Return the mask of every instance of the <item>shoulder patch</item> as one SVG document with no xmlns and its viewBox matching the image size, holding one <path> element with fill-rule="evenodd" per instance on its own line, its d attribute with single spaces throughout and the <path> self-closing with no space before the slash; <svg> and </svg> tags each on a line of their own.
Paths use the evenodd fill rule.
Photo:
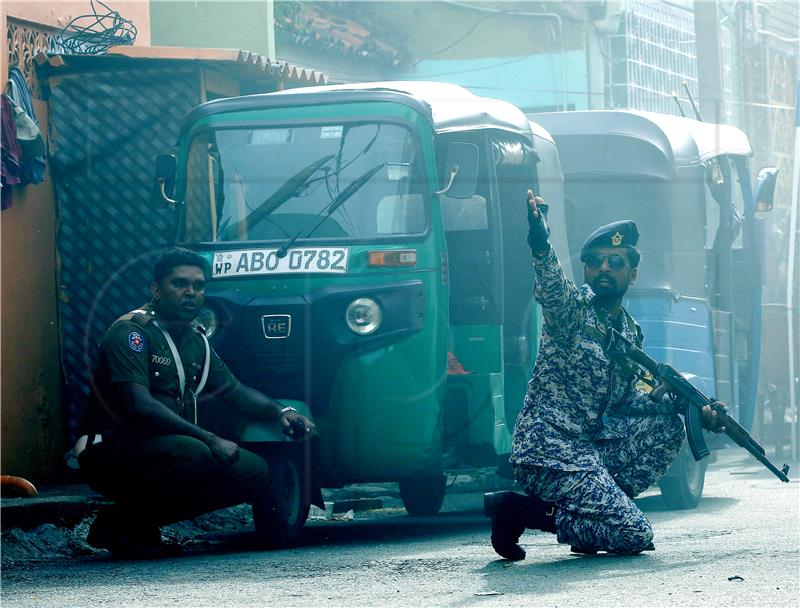
<svg viewBox="0 0 800 608">
<path fill-rule="evenodd" d="M 131 331 L 128 335 L 128 345 L 130 349 L 134 352 L 143 352 L 145 345 L 145 341 L 144 337 L 140 332 L 136 331 Z"/>
</svg>

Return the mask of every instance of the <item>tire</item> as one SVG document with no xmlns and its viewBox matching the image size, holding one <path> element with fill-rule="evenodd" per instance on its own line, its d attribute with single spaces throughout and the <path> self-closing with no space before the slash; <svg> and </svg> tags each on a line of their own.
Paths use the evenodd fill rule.
<svg viewBox="0 0 800 608">
<path fill-rule="evenodd" d="M 708 463 L 707 458 L 696 462 L 685 441 L 675 461 L 671 466 L 667 474 L 658 483 L 663 498 L 668 508 L 679 510 L 696 508 L 699 503 L 703 491 L 705 474 Z"/>
<path fill-rule="evenodd" d="M 403 504 L 410 516 L 428 516 L 437 514 L 441 508 L 446 490 L 446 478 L 444 474 L 429 476 L 413 476 L 404 478 L 399 481 L 400 494 Z"/>
<path fill-rule="evenodd" d="M 301 450 L 295 445 L 286 445 L 279 448 L 265 455 L 269 465 L 269 491 L 267 496 L 253 504 L 253 513 L 256 532 L 261 543 L 267 548 L 276 549 L 288 548 L 297 545 L 301 538 L 303 526 L 308 516 L 310 507 L 310 493 L 307 487 L 308 473 L 305 468 Z"/>
</svg>

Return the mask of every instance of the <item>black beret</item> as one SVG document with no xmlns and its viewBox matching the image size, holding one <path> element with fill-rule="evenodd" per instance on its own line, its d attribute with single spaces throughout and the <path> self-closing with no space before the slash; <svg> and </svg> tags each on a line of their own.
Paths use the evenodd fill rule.
<svg viewBox="0 0 800 608">
<path fill-rule="evenodd" d="M 622 220 L 599 227 L 589 235 L 582 247 L 580 257 L 581 261 L 585 261 L 588 252 L 593 249 L 602 248 L 615 248 L 626 249 L 629 254 L 629 260 L 634 268 L 638 266 L 640 259 L 640 253 L 636 247 L 639 237 L 639 232 L 634 221 L 630 220 Z"/>
</svg>

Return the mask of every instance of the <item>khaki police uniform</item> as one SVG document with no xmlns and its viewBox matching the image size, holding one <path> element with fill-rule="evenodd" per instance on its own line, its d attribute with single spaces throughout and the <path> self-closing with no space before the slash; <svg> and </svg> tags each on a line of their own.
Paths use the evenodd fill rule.
<svg viewBox="0 0 800 608">
<path fill-rule="evenodd" d="M 100 493 L 116 499 L 119 516 L 160 525 L 177 521 L 227 506 L 260 500 L 268 494 L 267 464 L 262 458 L 241 448 L 238 461 L 232 464 L 221 464 L 213 458 L 208 446 L 196 438 L 175 434 L 154 434 L 130 417 L 123 407 L 118 390 L 122 384 L 133 383 L 149 387 L 151 396 L 188 421 L 203 426 L 197 417 L 196 396 L 222 401 L 239 383 L 225 364 L 207 344 L 202 327 L 194 323 L 176 335 L 160 326 L 155 310 L 149 305 L 125 315 L 113 323 L 102 339 L 84 424 L 86 446 L 79 456 L 80 467 L 89 485 Z"/>
</svg>

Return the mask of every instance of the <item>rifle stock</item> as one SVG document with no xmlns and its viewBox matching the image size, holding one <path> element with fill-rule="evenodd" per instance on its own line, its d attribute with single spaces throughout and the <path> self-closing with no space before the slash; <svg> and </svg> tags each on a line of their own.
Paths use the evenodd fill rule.
<svg viewBox="0 0 800 608">
<path fill-rule="evenodd" d="M 788 474 L 789 468 L 785 463 L 781 470 L 774 466 L 765 455 L 765 451 L 735 419 L 728 414 L 726 408 L 714 400 L 706 396 L 670 365 L 657 362 L 619 332 L 611 329 L 610 355 L 614 357 L 624 357 L 630 359 L 660 382 L 668 384 L 672 393 L 682 402 L 687 403 L 686 420 L 686 428 L 689 445 L 695 459 L 700 460 L 710 453 L 703 436 L 702 419 L 702 408 L 707 405 L 717 412 L 726 435 L 738 445 L 746 450 L 783 482 L 789 482 Z"/>
</svg>

